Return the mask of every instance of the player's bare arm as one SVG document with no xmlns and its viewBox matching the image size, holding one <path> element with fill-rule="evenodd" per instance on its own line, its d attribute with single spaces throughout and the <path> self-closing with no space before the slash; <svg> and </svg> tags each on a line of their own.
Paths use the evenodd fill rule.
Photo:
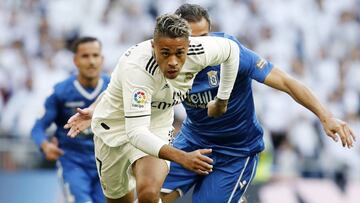
<svg viewBox="0 0 360 203">
<path fill-rule="evenodd" d="M 333 116 L 320 102 L 308 88 L 300 82 L 279 69 L 275 67 L 265 79 L 265 84 L 274 88 L 280 90 L 289 94 L 294 100 L 314 113 L 320 120 L 327 135 L 337 142 L 340 136 L 343 147 L 351 148 L 355 139 L 355 135 L 352 130 L 347 123 L 339 119 L 333 117 Z"/>
</svg>

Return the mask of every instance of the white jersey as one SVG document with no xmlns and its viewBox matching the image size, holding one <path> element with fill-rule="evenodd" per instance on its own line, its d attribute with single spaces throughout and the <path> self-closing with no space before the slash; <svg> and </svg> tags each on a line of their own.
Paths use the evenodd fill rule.
<svg viewBox="0 0 360 203">
<path fill-rule="evenodd" d="M 224 99 L 229 98 L 236 75 L 239 61 L 239 47 L 233 42 L 225 38 L 215 37 L 198 37 L 196 38 L 190 38 L 190 44 L 187 59 L 178 76 L 174 79 L 169 79 L 165 78 L 154 58 L 150 40 L 143 42 L 132 47 L 126 52 L 121 57 L 111 76 L 111 80 L 101 100 L 96 107 L 93 116 L 92 126 L 95 136 L 101 137 L 102 141 L 111 147 L 119 146 L 129 141 L 136 147 L 144 151 L 149 154 L 156 156 L 162 145 L 166 144 L 169 138 L 169 134 L 173 129 L 172 125 L 174 116 L 173 106 L 181 103 L 185 98 L 191 87 L 196 74 L 204 68 L 211 65 L 222 64 L 222 68 L 220 81 L 224 79 L 223 84 L 220 83 L 218 97 Z"/>
</svg>

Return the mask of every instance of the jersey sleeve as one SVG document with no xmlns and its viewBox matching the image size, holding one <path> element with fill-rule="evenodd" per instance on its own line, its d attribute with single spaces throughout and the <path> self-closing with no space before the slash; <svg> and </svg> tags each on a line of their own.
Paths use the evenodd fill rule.
<svg viewBox="0 0 360 203">
<path fill-rule="evenodd" d="M 57 107 L 58 105 L 58 99 L 54 91 L 46 100 L 45 103 L 45 112 L 43 116 L 36 121 L 33 127 L 31 132 L 31 136 L 34 141 L 39 148 L 44 141 L 47 140 L 46 130 L 52 123 L 55 120 L 58 113 Z"/>
<path fill-rule="evenodd" d="M 274 65 L 270 62 L 261 57 L 253 51 L 243 46 L 241 48 L 241 60 L 243 60 L 240 65 L 239 74 L 244 74 L 257 81 L 261 83 L 264 83 L 265 79 L 267 76 L 271 71 Z"/>
<path fill-rule="evenodd" d="M 203 53 L 204 53 L 202 58 L 200 52 L 191 51 L 191 47 L 189 50 L 190 54 L 197 53 L 199 59 L 197 59 L 201 64 L 203 68 L 210 66 L 221 64 L 220 79 L 219 88 L 218 92 L 217 97 L 224 100 L 229 98 L 235 81 L 239 66 L 239 62 L 240 50 L 238 45 L 233 41 L 229 39 L 220 37 L 200 37 L 199 39 L 204 49 Z"/>
<path fill-rule="evenodd" d="M 166 143 L 161 139 L 157 136 L 150 132 L 149 127 L 150 127 L 151 111 L 151 96 L 154 90 L 155 85 L 155 81 L 150 75 L 145 72 L 135 64 L 123 64 L 128 66 L 125 70 L 122 77 L 123 97 L 124 108 L 125 124 L 125 130 L 131 144 L 148 154 L 158 157 L 159 152 L 161 147 Z"/>
</svg>

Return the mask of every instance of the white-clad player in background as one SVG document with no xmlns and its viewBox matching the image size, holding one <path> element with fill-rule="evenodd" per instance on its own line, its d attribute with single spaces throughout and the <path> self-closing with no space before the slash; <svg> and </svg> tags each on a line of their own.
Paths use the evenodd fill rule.
<svg viewBox="0 0 360 203">
<path fill-rule="evenodd" d="M 206 66 L 222 64 L 219 89 L 216 99 L 208 104 L 208 116 L 218 117 L 226 111 L 228 101 L 238 69 L 239 61 L 239 48 L 233 41 L 218 37 L 207 37 L 189 38 L 191 31 L 187 22 L 178 16 L 166 14 L 157 18 L 153 39 L 135 45 L 122 55 L 111 77 L 110 83 L 92 114 L 92 109 L 79 110 L 79 113 L 72 117 L 66 127 L 70 128 L 69 135 L 74 136 L 89 125 L 89 121 L 92 115 L 91 125 L 95 135 L 95 151 L 99 174 L 104 192 L 108 203 L 119 202 L 132 202 L 135 183 L 139 202 L 158 202 L 160 189 L 169 170 L 167 164 L 163 159 L 173 161 L 194 172 L 205 175 L 212 171 L 212 160 L 203 154 L 211 153 L 211 149 L 202 149 L 187 153 L 167 145 L 172 138 L 173 106 L 182 102 L 191 88 L 195 75 Z"/>
</svg>

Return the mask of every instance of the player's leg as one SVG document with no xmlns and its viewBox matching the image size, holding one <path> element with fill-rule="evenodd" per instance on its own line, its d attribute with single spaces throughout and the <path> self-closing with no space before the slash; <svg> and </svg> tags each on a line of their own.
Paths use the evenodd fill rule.
<svg viewBox="0 0 360 203">
<path fill-rule="evenodd" d="M 171 161 L 170 167 L 170 171 L 165 180 L 161 190 L 161 198 L 164 203 L 169 203 L 173 202 L 187 192 L 196 182 L 201 180 L 203 176 L 200 176 L 184 168 L 180 165 Z M 176 137 L 173 142 L 173 147 L 189 152 L 198 149 L 198 147 L 194 146 L 190 143 L 179 133 Z"/>
<path fill-rule="evenodd" d="M 170 166 L 170 171 L 168 175 L 165 180 L 161 190 L 161 198 L 163 202 L 164 203 L 171 203 L 173 202 L 180 197 L 182 197 L 196 182 L 201 180 L 202 176 L 200 176 L 184 168 L 178 164 L 172 162 Z"/>
<path fill-rule="evenodd" d="M 105 199 L 101 186 L 99 177 L 96 170 L 92 171 L 91 170 L 92 184 L 92 189 L 91 194 L 90 192 L 93 202 L 94 203 L 104 203 L 106 202 Z"/>
<path fill-rule="evenodd" d="M 135 180 L 133 176 L 128 172 L 131 165 L 129 158 L 131 156 L 133 147 L 129 144 L 125 144 L 121 146 L 117 147 L 110 147 L 104 143 L 103 143 L 101 139 L 94 136 L 96 162 L 98 170 L 98 173 L 103 192 L 106 198 L 107 203 L 133 203 L 134 197 L 133 191 L 135 187 Z"/>
<path fill-rule="evenodd" d="M 258 159 L 257 155 L 252 156 L 243 158 L 239 157 L 224 156 L 219 154 L 213 154 L 213 158 L 215 161 L 214 168 L 213 172 L 208 175 L 204 177 L 203 181 L 196 185 L 194 190 L 193 197 L 193 203 L 199 203 L 203 202 L 210 203 L 238 203 L 243 195 L 250 184 L 255 175 Z"/>
<path fill-rule="evenodd" d="M 163 203 L 171 203 L 173 202 L 180 197 L 181 197 L 181 195 L 180 191 L 176 190 L 175 190 L 173 191 L 172 191 L 168 193 L 161 192 L 160 197 L 161 195 L 161 199 Z"/>
<path fill-rule="evenodd" d="M 168 172 L 168 167 L 166 161 L 161 159 L 150 156 L 145 156 L 135 161 L 132 166 L 136 181 L 136 190 L 138 198 L 138 202 L 145 203 L 149 202 L 150 203 L 158 203 L 160 198 L 160 190 L 166 176 Z"/>
<path fill-rule="evenodd" d="M 75 163 L 71 161 L 62 159 L 62 160 L 57 162 L 58 174 L 61 179 L 64 194 L 64 198 L 66 203 L 75 203 L 92 202 L 91 194 L 91 179 L 83 168 Z"/>
</svg>

